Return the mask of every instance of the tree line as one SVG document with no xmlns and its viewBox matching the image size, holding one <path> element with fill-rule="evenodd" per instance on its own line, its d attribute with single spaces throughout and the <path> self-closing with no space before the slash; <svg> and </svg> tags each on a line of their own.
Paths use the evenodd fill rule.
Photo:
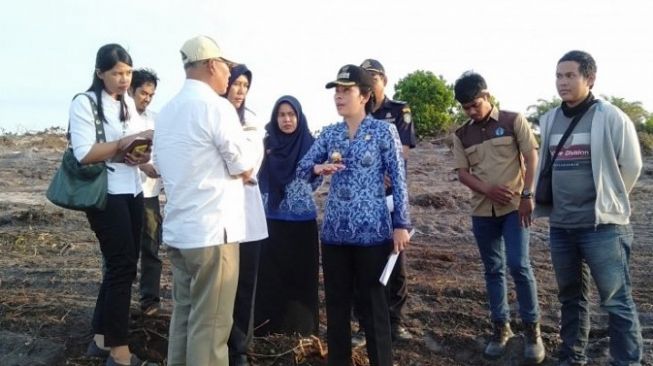
<svg viewBox="0 0 653 366">
<path fill-rule="evenodd" d="M 405 101 L 410 105 L 417 135 L 421 138 L 449 133 L 468 119 L 455 99 L 453 85 L 448 83 L 441 75 L 437 76 L 430 71 L 417 70 L 400 79 L 395 85 L 395 92 L 393 99 Z M 601 98 L 606 100 L 615 105 L 628 115 L 638 131 L 643 152 L 647 154 L 653 153 L 653 114 L 645 109 L 640 101 L 628 101 L 621 97 L 601 95 Z M 557 96 L 550 99 L 539 99 L 532 105 L 527 108 L 527 119 L 537 125 L 541 116 L 550 109 L 560 105 L 561 101 Z M 495 105 L 499 104 L 497 100 L 492 100 Z"/>
</svg>

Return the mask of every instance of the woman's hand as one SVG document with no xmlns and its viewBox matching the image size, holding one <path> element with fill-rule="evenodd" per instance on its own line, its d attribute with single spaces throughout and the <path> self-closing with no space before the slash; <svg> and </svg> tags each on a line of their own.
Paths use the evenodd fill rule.
<svg viewBox="0 0 653 366">
<path fill-rule="evenodd" d="M 153 137 L 153 130 L 149 129 L 135 134 L 128 135 L 123 137 L 118 140 L 118 152 L 123 151 L 129 147 L 134 140 L 141 139 L 145 139 L 151 141 Z M 131 166 L 139 165 L 144 164 L 150 161 L 151 155 L 151 146 L 148 146 L 147 150 L 143 152 L 133 151 L 126 154 L 124 163 Z"/>
<path fill-rule="evenodd" d="M 316 175 L 330 175 L 334 173 L 345 169 L 345 165 L 344 164 L 336 163 L 327 163 L 323 164 L 318 164 L 314 165 L 313 169 L 313 173 Z"/>
<path fill-rule="evenodd" d="M 152 139 L 153 141 L 153 136 L 154 130 L 150 129 L 139 132 L 139 133 L 135 134 L 139 137 L 144 138 L 151 141 Z"/>
<path fill-rule="evenodd" d="M 402 251 L 409 245 L 410 237 L 408 230 L 400 228 L 396 228 L 393 232 L 394 253 L 398 253 Z"/>
<path fill-rule="evenodd" d="M 145 173 L 149 178 L 159 178 L 160 176 L 152 164 L 148 163 L 144 163 L 146 164 L 141 164 L 139 165 L 139 169 Z"/>
<path fill-rule="evenodd" d="M 121 137 L 118 141 L 118 151 L 124 151 L 133 141 L 137 139 L 141 139 L 152 140 L 153 138 L 153 130 L 146 130 L 141 132 Z"/>
<path fill-rule="evenodd" d="M 150 161 L 151 155 L 151 150 L 149 147 L 148 150 L 144 152 L 137 152 L 127 153 L 125 156 L 125 164 L 132 166 L 134 166 L 144 164 Z"/>
</svg>

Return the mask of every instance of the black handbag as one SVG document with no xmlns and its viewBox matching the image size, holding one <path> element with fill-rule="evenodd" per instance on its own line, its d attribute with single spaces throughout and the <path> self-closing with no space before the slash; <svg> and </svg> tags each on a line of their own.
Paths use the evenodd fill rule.
<svg viewBox="0 0 653 366">
<path fill-rule="evenodd" d="M 547 154 L 547 161 L 545 166 L 540 173 L 537 183 L 535 193 L 535 203 L 541 205 L 551 206 L 553 202 L 552 171 L 553 164 L 565 142 L 582 117 L 586 113 L 584 112 L 575 116 L 561 138 L 553 155 Z M 590 106 L 596 102 L 596 99 L 590 103 Z M 585 111 L 590 108 L 588 107 Z"/>
<path fill-rule="evenodd" d="M 86 164 L 80 164 L 73 154 L 70 139 L 70 124 L 67 135 L 68 145 L 64 153 L 61 164 L 53 177 L 46 193 L 47 199 L 56 205 L 67 209 L 83 211 L 90 210 L 102 210 L 106 207 L 108 183 L 107 167 L 105 162 Z M 89 99 L 92 108 L 96 133 L 96 142 L 101 143 L 105 142 L 104 126 L 98 115 L 96 102 L 87 94 L 81 93 L 74 96 L 84 95 Z"/>
</svg>

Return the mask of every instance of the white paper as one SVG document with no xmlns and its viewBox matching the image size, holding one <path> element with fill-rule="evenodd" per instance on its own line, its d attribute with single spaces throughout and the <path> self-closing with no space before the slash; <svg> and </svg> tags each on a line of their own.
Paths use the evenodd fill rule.
<svg viewBox="0 0 653 366">
<path fill-rule="evenodd" d="M 392 272 L 396 263 L 399 253 L 392 252 L 389 256 L 383 271 L 379 279 L 379 282 L 384 286 L 386 286 Z"/>
<path fill-rule="evenodd" d="M 394 204 L 393 197 L 392 195 L 388 195 L 384 198 L 386 199 L 386 205 L 388 209 L 388 210 L 391 214 L 394 210 Z"/>
</svg>

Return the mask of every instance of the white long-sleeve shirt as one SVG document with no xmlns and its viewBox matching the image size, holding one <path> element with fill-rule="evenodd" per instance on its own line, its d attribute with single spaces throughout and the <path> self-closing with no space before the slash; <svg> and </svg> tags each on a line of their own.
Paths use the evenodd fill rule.
<svg viewBox="0 0 653 366">
<path fill-rule="evenodd" d="M 245 186 L 245 203 L 246 231 L 245 242 L 258 241 L 268 237 L 267 224 L 261 193 L 258 185 L 253 185 L 249 184 Z M 254 113 L 245 108 L 245 123 L 243 127 L 248 140 L 251 142 L 252 148 L 251 152 L 255 161 L 254 170 L 252 176 L 256 177 L 260 168 L 263 158 L 264 152 L 263 141 L 265 129 L 259 122 Z"/>
<path fill-rule="evenodd" d="M 70 107 L 69 114 L 71 141 L 75 157 L 80 161 L 87 155 L 96 141 L 95 120 L 90 102 L 87 97 L 80 95 L 73 100 Z M 120 101 L 113 98 L 103 90 L 101 95 L 103 110 L 107 123 L 103 123 L 106 138 L 106 142 L 114 141 L 124 136 L 137 133 L 148 129 L 145 121 L 139 116 L 132 98 L 125 94 L 125 102 L 129 111 L 130 119 L 124 122 L 120 121 Z M 107 161 L 108 171 L 108 194 L 139 194 L 142 190 L 139 168 L 122 163 L 114 163 Z M 96 100 L 95 94 L 91 92 L 86 93 Z"/>
<path fill-rule="evenodd" d="M 149 198 L 156 197 L 160 194 L 162 187 L 161 178 L 152 178 L 148 176 L 142 171 L 140 172 L 143 192 L 143 198 Z M 148 129 L 154 130 L 155 126 L 154 119 L 156 115 L 155 113 L 147 110 L 142 114 L 140 115 L 146 123 Z"/>
<path fill-rule="evenodd" d="M 157 115 L 154 136 L 154 162 L 161 175 L 166 192 L 167 200 L 163 225 L 163 241 L 170 246 L 183 249 L 197 248 L 242 241 L 245 237 L 245 209 L 243 180 L 236 176 L 254 167 L 254 159 L 249 152 L 252 148 L 244 133 L 235 110 L 227 100 L 221 97 L 205 83 L 197 80 L 186 80 L 182 89 Z"/>
</svg>

